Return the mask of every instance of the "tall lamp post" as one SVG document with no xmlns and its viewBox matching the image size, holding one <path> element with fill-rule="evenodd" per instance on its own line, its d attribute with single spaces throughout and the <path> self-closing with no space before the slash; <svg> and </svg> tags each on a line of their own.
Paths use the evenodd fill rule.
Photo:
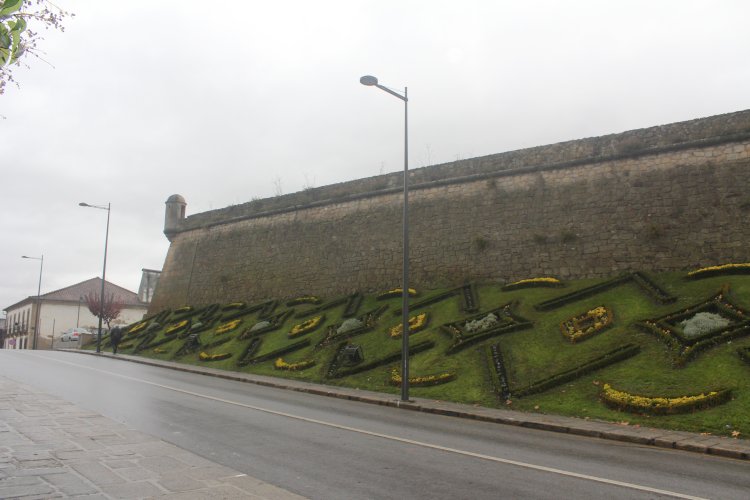
<svg viewBox="0 0 750 500">
<path fill-rule="evenodd" d="M 366 86 L 374 86 L 396 97 L 404 102 L 404 162 L 403 195 L 404 199 L 403 208 L 403 243 L 402 308 L 402 372 L 401 401 L 409 401 L 409 309 L 408 305 L 409 291 L 408 279 L 409 275 L 409 248 L 408 225 L 408 88 L 405 87 L 402 94 L 378 83 L 378 79 L 370 75 L 360 77 L 360 83 Z"/>
<path fill-rule="evenodd" d="M 44 258 L 42 253 L 41 257 L 22 256 L 22 258 L 27 259 L 40 260 L 40 267 L 38 287 L 36 310 L 34 334 L 32 342 L 32 349 L 37 350 L 37 340 L 39 333 L 40 309 L 41 305 L 40 293 Z"/>
<path fill-rule="evenodd" d="M 102 327 L 102 321 L 105 296 L 105 281 L 107 256 L 108 240 L 108 236 L 111 207 L 110 202 L 106 207 L 102 206 L 92 205 L 84 202 L 80 202 L 79 206 L 91 208 L 95 208 L 105 210 L 107 211 L 107 220 L 105 237 L 104 258 L 103 262 L 102 281 L 100 299 L 98 328 L 96 352 L 100 353 L 101 349 Z"/>
</svg>

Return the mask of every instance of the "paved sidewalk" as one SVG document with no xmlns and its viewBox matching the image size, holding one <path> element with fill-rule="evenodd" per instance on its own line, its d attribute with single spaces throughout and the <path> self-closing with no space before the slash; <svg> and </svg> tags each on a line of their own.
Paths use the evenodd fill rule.
<svg viewBox="0 0 750 500">
<path fill-rule="evenodd" d="M 136 356 L 117 354 L 116 359 L 206 375 L 260 385 L 349 400 L 496 423 L 633 443 L 707 454 L 746 460 L 750 459 L 750 440 L 625 425 L 608 422 L 501 409 L 494 409 L 416 398 L 408 402 L 402 402 L 393 395 L 363 390 L 321 385 L 292 380 L 229 371 L 157 360 Z M 113 357 L 111 353 L 71 350 L 76 353 Z"/>
<path fill-rule="evenodd" d="M 101 415 L 80 408 L 71 403 L 5 377 L 0 377 L 0 498 L 48 499 L 54 498 L 107 499 L 134 498 L 201 499 L 304 499 L 299 496 L 200 457 L 152 436 L 136 431 Z"/>
</svg>

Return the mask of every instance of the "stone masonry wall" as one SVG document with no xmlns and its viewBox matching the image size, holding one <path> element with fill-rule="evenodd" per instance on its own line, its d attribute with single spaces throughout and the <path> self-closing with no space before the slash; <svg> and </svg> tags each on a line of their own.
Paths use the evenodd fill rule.
<svg viewBox="0 0 750 500">
<path fill-rule="evenodd" d="M 548 275 L 564 279 L 606 276 L 627 269 L 675 270 L 728 262 L 746 262 L 750 234 L 745 223 L 750 211 L 750 111 L 725 115 L 731 118 L 722 130 L 717 116 L 707 119 L 711 126 L 694 122 L 644 129 L 642 137 L 632 132 L 606 138 L 608 143 L 625 151 L 591 157 L 585 149 L 603 138 L 563 143 L 565 151 L 581 150 L 580 158 L 545 164 L 513 163 L 507 168 L 483 171 L 475 167 L 491 160 L 475 159 L 457 170 L 444 167 L 430 181 L 415 183 L 410 194 L 411 283 L 422 288 L 485 280 L 506 281 Z M 401 218 L 402 194 L 397 186 L 374 192 L 350 190 L 350 194 L 308 201 L 306 205 L 279 204 L 264 213 L 248 204 L 189 217 L 178 231 L 170 234 L 171 244 L 151 310 L 188 304 L 290 297 L 308 293 L 328 296 L 355 291 L 376 291 L 398 286 L 401 278 Z M 665 145 L 665 136 L 686 129 L 702 131 L 708 138 L 694 134 L 687 143 Z M 540 149 L 557 147 L 532 148 L 529 158 L 540 158 Z"/>
</svg>

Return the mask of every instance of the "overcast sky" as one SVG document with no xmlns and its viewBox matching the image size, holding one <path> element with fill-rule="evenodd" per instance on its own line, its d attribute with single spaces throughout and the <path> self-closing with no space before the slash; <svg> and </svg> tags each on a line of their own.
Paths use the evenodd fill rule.
<svg viewBox="0 0 750 500">
<path fill-rule="evenodd" d="M 186 197 L 188 215 L 274 195 L 277 183 L 285 193 L 403 169 L 403 103 L 384 92 L 358 84 L 359 77 L 370 73 L 391 88 L 409 87 L 410 164 L 416 167 L 741 110 L 750 108 L 750 2 L 744 1 L 435 1 L 193 1 L 112 2 L 99 0 L 55 0 L 58 5 L 75 13 L 64 33 L 48 32 L 41 45 L 47 62 L 26 59 L 31 68 L 14 71 L 21 88 L 9 86 L 0 99 L 0 186 L 0 307 L 4 308 L 36 293 L 40 262 L 20 258 L 44 254 L 43 294 L 101 274 L 107 211 L 79 207 L 77 203 L 112 204 L 107 279 L 136 292 L 143 268 L 161 269 L 169 245 L 163 234 L 164 202 L 174 192 Z"/>
</svg>

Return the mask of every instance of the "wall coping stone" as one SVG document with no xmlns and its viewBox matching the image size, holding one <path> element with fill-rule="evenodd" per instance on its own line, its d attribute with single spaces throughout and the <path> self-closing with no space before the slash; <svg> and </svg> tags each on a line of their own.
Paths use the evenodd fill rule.
<svg viewBox="0 0 750 500">
<path fill-rule="evenodd" d="M 563 142 L 413 169 L 409 171 L 410 180 L 415 179 L 415 183 L 409 185 L 409 190 L 414 191 L 489 179 L 571 168 L 583 165 L 601 163 L 750 140 L 750 110 L 738 112 L 596 137 Z M 284 214 L 340 203 L 344 203 L 403 192 L 403 171 L 309 189 L 300 192 L 264 199 L 192 215 L 183 220 L 170 232 L 170 236 L 184 232 Z M 596 150 L 608 149 L 608 154 L 584 154 L 566 161 L 538 163 L 526 166 L 514 167 L 511 163 L 530 158 L 546 149 L 559 150 L 561 156 L 565 156 L 566 150 L 591 149 Z M 478 170 L 490 163 L 496 163 L 505 160 L 512 165 L 490 165 L 493 170 L 462 175 L 461 170 Z M 664 143 L 678 134 L 684 134 L 686 127 L 693 136 L 680 142 Z M 268 201 L 281 206 L 268 210 L 260 209 Z M 432 174 L 443 177 L 435 180 L 420 180 Z M 711 135 L 701 136 L 706 127 Z M 322 195 L 327 198 L 305 201 Z M 736 124 L 732 127 L 732 122 L 740 122 L 740 133 Z M 384 187 L 372 189 L 371 185 Z M 368 190 L 356 192 L 363 188 Z"/>
</svg>

